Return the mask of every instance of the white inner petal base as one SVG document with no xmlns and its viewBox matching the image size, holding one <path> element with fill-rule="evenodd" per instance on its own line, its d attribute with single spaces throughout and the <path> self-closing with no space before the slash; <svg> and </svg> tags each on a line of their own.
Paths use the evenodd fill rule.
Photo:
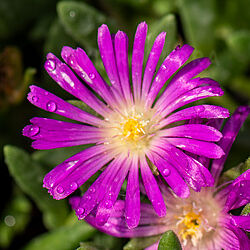
<svg viewBox="0 0 250 250">
<path fill-rule="evenodd" d="M 159 118 L 154 117 L 155 111 L 152 109 L 145 111 L 144 106 L 137 105 L 130 108 L 131 109 L 126 109 L 122 112 L 117 111 L 110 114 L 108 118 L 105 119 L 104 131 L 103 135 L 105 139 L 105 144 L 109 144 L 115 146 L 117 151 L 118 149 L 121 153 L 128 152 L 133 153 L 137 153 L 144 152 L 150 146 L 150 142 L 157 136 L 157 131 L 156 126 L 159 122 Z"/>
</svg>

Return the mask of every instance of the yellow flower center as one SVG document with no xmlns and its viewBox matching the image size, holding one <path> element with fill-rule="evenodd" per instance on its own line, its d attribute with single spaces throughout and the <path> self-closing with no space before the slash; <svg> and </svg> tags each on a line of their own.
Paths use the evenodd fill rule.
<svg viewBox="0 0 250 250">
<path fill-rule="evenodd" d="M 145 122 L 138 120 L 140 119 L 134 118 L 129 118 L 123 123 L 121 123 L 122 127 L 122 133 L 124 137 L 128 140 L 136 141 L 137 140 L 142 136 L 145 134 L 144 128 L 145 124 Z"/>
<path fill-rule="evenodd" d="M 181 218 L 180 233 L 181 236 L 184 242 L 185 241 L 189 239 L 187 238 L 193 238 L 191 237 L 197 238 L 199 229 L 201 222 L 200 215 L 195 213 L 192 211 L 183 216 L 185 217 L 183 218 Z"/>
</svg>

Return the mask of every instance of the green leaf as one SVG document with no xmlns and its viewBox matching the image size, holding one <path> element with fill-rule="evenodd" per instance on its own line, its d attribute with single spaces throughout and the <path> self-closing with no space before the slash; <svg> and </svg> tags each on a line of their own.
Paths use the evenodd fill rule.
<svg viewBox="0 0 250 250">
<path fill-rule="evenodd" d="M 238 31 L 234 32 L 229 36 L 228 37 L 226 41 L 228 45 L 231 50 L 235 55 L 237 57 L 242 60 L 247 61 L 249 62 L 250 60 L 250 31 L 249 31 L 241 30 L 243 31 Z"/>
<path fill-rule="evenodd" d="M 81 101 L 77 100 L 68 100 L 69 103 L 83 110 L 84 111 L 89 113 L 100 118 L 101 116 L 94 110 L 88 106 L 88 105 Z"/>
<path fill-rule="evenodd" d="M 80 248 L 79 246 L 76 250 L 98 250 L 101 249 L 97 247 L 94 243 L 90 242 L 81 242 L 80 244 Z"/>
<path fill-rule="evenodd" d="M 244 163 L 240 163 L 238 166 L 231 168 L 223 173 L 223 178 L 224 176 L 227 180 L 228 178 L 232 180 L 233 180 L 240 176 L 242 174 L 249 169 L 250 169 L 250 156 Z"/>
<path fill-rule="evenodd" d="M 151 236 L 153 237 L 141 238 L 134 238 L 129 241 L 124 247 L 123 250 L 132 250 L 136 249 L 138 250 L 142 250 L 147 247 L 153 244 L 159 240 L 160 238 L 160 236 Z"/>
<path fill-rule="evenodd" d="M 200 1 L 194 0 L 178 0 L 178 5 L 179 11 L 184 28 L 184 32 L 188 40 L 189 44 L 190 44 L 200 51 L 200 53 L 206 56 L 210 54 L 214 47 L 214 34 L 215 12 L 215 0 L 198 0 Z"/>
<path fill-rule="evenodd" d="M 31 202 L 22 194 L 20 190 L 14 190 L 14 196 L 11 200 L 9 204 L 5 208 L 2 214 L 2 216 L 5 218 L 1 220 L 0 225 L 0 247 L 5 248 L 6 248 L 10 245 L 12 240 L 15 236 L 16 235 L 25 230 L 25 229 L 27 225 L 30 220 L 30 214 L 32 207 Z"/>
<path fill-rule="evenodd" d="M 40 249 L 45 250 L 65 250 L 74 249 L 78 246 L 80 241 L 84 241 L 91 237 L 96 231 L 97 230 L 93 228 L 83 221 L 81 221 L 71 225 L 62 227 L 54 230 L 50 232 L 39 236 L 31 241 L 24 249 L 27 250 L 36 250 Z"/>
<path fill-rule="evenodd" d="M 181 250 L 182 248 L 177 236 L 176 235 L 173 231 L 170 230 L 163 234 L 163 235 L 160 240 L 158 248 L 158 250 L 167 250 L 165 249 L 172 250 Z"/>
<path fill-rule="evenodd" d="M 78 42 L 84 47 L 89 50 L 96 49 L 96 39 L 97 29 L 101 24 L 106 23 L 110 23 L 110 21 L 102 14 L 98 11 L 92 7 L 82 2 L 67 1 L 63 1 L 58 3 L 57 8 L 59 18 L 66 31 L 70 35 Z"/>
<path fill-rule="evenodd" d="M 152 47 L 153 43 L 155 39 L 159 34 L 160 33 L 164 31 L 167 33 L 166 38 L 166 43 L 163 49 L 160 59 L 162 62 L 168 53 L 169 53 L 174 49 L 175 45 L 177 42 L 177 28 L 176 17 L 172 14 L 168 14 L 159 20 L 157 20 L 150 25 L 150 28 L 148 33 L 145 51 L 145 55 L 148 55 Z"/>
<path fill-rule="evenodd" d="M 43 213 L 45 225 L 49 228 L 54 228 L 59 226 L 63 224 L 65 220 L 68 213 L 68 209 L 67 205 L 66 200 L 57 201 L 52 198 L 42 186 L 42 179 L 46 173 L 38 162 L 33 161 L 29 154 L 22 150 L 14 146 L 8 146 L 10 145 L 4 147 L 5 160 L 8 167 L 10 173 L 13 177 L 22 190 L 34 200 L 39 208 Z"/>
<path fill-rule="evenodd" d="M 241 213 L 241 215 L 248 215 L 250 212 L 250 203 L 248 203 L 243 209 Z"/>
<path fill-rule="evenodd" d="M 60 56 L 62 47 L 66 45 L 68 46 L 72 46 L 72 47 L 76 46 L 76 42 L 72 39 L 72 37 L 68 35 L 65 31 L 63 26 L 59 21 L 57 18 L 52 24 L 49 30 L 48 29 L 47 39 L 45 43 L 44 50 L 45 54 L 49 53 L 50 52 L 54 53 L 56 56 Z"/>
</svg>

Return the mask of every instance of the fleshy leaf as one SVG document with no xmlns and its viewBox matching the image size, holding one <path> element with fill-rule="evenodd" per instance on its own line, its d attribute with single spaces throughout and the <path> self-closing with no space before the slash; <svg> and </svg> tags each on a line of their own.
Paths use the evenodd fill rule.
<svg viewBox="0 0 250 250">
<path fill-rule="evenodd" d="M 59 18 L 66 31 L 77 41 L 84 47 L 88 49 L 92 49 L 96 47 L 96 36 L 97 28 L 103 23 L 110 23 L 106 17 L 97 10 L 90 6 L 82 2 L 64 1 L 58 3 L 57 8 Z"/>
<path fill-rule="evenodd" d="M 24 231 L 31 218 L 30 217 L 31 210 L 32 208 L 31 203 L 19 189 L 14 191 L 14 195 L 12 199 L 3 212 L 2 215 L 4 218 L 0 223 L 0 247 L 6 249 L 11 243 L 11 242 L 15 236 Z"/>
<path fill-rule="evenodd" d="M 175 250 L 181 250 L 182 248 L 177 236 L 176 235 L 173 231 L 170 230 L 163 234 L 163 235 L 160 240 L 158 248 L 158 250 L 164 250 L 168 249 Z"/>
<path fill-rule="evenodd" d="M 132 250 L 136 249 L 140 250 L 145 248 L 153 244 L 159 240 L 160 238 L 160 236 L 151 236 L 153 237 L 141 238 L 134 238 L 129 241 L 124 247 L 123 250 Z"/>
<path fill-rule="evenodd" d="M 215 1 L 199 0 L 201 1 L 191 0 L 178 0 L 179 6 L 179 10 L 182 21 L 184 27 L 184 31 L 189 43 L 193 45 L 201 54 L 201 56 L 206 56 L 210 54 L 213 48 L 214 44 L 214 33 L 215 11 Z M 209 38 L 207 37 L 209 33 Z"/>
<path fill-rule="evenodd" d="M 10 173 L 13 177 L 22 190 L 33 199 L 39 208 L 43 213 L 45 225 L 49 228 L 54 228 L 59 226 L 63 224 L 68 212 L 66 201 L 57 201 L 48 195 L 46 191 L 42 186 L 42 179 L 45 174 L 44 170 L 39 163 L 32 160 L 28 153 L 14 146 L 8 145 L 4 147 L 5 160 L 8 167 Z"/>
<path fill-rule="evenodd" d="M 245 206 L 242 211 L 241 214 L 242 215 L 248 215 L 250 212 L 250 203 L 249 203 L 246 205 Z"/>
<path fill-rule="evenodd" d="M 78 222 L 74 224 L 73 225 L 61 227 L 50 232 L 39 236 L 31 241 L 24 249 L 27 250 L 35 250 L 39 249 L 48 250 L 54 249 L 52 250 L 62 250 L 75 249 L 78 245 L 79 247 L 79 242 L 82 241 L 86 240 L 92 236 L 96 231 L 95 229 L 84 222 Z"/>
</svg>

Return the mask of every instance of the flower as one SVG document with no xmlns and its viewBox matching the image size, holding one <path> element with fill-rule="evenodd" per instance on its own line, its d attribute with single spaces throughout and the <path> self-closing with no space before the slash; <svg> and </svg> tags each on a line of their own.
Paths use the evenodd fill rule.
<svg viewBox="0 0 250 250">
<path fill-rule="evenodd" d="M 250 202 L 250 171 L 249 169 L 233 181 L 226 182 L 219 186 L 205 187 L 199 192 L 192 191 L 189 197 L 185 199 L 178 197 L 159 179 L 161 189 L 164 194 L 167 210 L 166 216 L 161 218 L 156 215 L 150 204 L 141 204 L 141 219 L 137 228 L 129 229 L 125 223 L 124 214 L 125 202 L 121 200 L 117 201 L 108 222 L 102 226 L 98 225 L 92 213 L 85 219 L 88 223 L 102 231 L 117 237 L 143 237 L 162 234 L 168 230 L 173 230 L 178 236 L 184 250 L 194 249 L 215 250 L 225 249 L 229 250 L 246 249 L 250 249 L 250 242 L 244 231 L 250 231 L 250 214 L 243 216 L 236 216 L 229 213 L 232 210 L 240 207 Z M 238 108 L 232 117 L 226 123 L 222 131 L 224 136 L 220 141 L 220 145 L 227 156 L 239 130 L 250 111 L 249 107 L 243 106 Z M 222 170 L 226 157 L 212 161 L 211 168 L 216 183 L 218 182 L 219 174 Z M 74 208 L 80 200 L 79 196 L 71 198 L 71 204 Z M 148 248 L 148 250 L 157 249 L 159 241 Z"/>
<path fill-rule="evenodd" d="M 79 219 L 83 219 L 98 205 L 96 218 L 100 225 L 106 222 L 114 205 L 124 181 L 127 176 L 126 201 L 126 218 L 128 226 L 132 228 L 138 226 L 140 215 L 140 196 L 139 183 L 143 183 L 147 194 L 157 214 L 162 217 L 166 215 L 166 207 L 161 193 L 154 176 L 161 174 L 177 196 L 184 198 L 188 197 L 190 193 L 189 186 L 198 192 L 203 186 L 213 186 L 213 179 L 209 171 L 195 159 L 188 155 L 184 151 L 210 158 L 219 158 L 225 153 L 215 142 L 219 141 L 222 135 L 219 131 L 211 126 L 199 124 L 178 124 L 179 122 L 196 118 L 227 118 L 229 114 L 225 108 L 209 105 L 192 106 L 174 113 L 172 112 L 194 101 L 213 96 L 220 96 L 224 93 L 216 82 L 208 78 L 194 77 L 209 66 L 210 62 L 208 58 L 202 58 L 192 61 L 180 69 L 191 55 L 193 48 L 188 45 L 179 46 L 168 55 L 156 73 L 155 72 L 165 41 L 165 32 L 159 34 L 154 43 L 146 63 L 143 77 L 142 78 L 144 52 L 147 30 L 147 26 L 145 22 L 139 24 L 135 36 L 132 55 L 132 87 L 130 83 L 128 55 L 128 38 L 124 32 L 119 31 L 112 37 L 107 26 L 103 24 L 98 31 L 98 43 L 101 57 L 111 84 L 105 82 L 83 50 L 79 48 L 75 49 L 64 47 L 61 54 L 66 64 L 62 62 L 50 52 L 47 56 L 45 68 L 50 76 L 66 91 L 82 101 L 99 114 L 96 116 L 89 113 L 36 86 L 31 86 L 28 99 L 32 104 L 50 112 L 64 116 L 81 123 L 74 123 L 38 117 L 31 119 L 31 125 L 26 126 L 23 131 L 24 135 L 34 140 L 32 146 L 36 149 L 48 149 L 87 144 L 94 145 L 62 162 L 44 177 L 44 186 L 55 199 L 63 199 L 72 193 L 83 184 L 94 174 L 99 171 L 101 174 L 84 194 L 76 209 L 76 213 Z M 189 161 L 189 165 L 181 167 L 173 161 L 172 154 L 179 155 L 180 159 Z M 167 87 L 160 97 L 156 98 L 163 86 L 172 77 Z M 78 77 L 71 71 L 67 64 L 74 70 Z M 167 155 L 165 161 L 162 154 Z M 153 168 L 152 161 L 157 169 Z M 79 81 L 80 77 L 84 82 Z"/>
</svg>

